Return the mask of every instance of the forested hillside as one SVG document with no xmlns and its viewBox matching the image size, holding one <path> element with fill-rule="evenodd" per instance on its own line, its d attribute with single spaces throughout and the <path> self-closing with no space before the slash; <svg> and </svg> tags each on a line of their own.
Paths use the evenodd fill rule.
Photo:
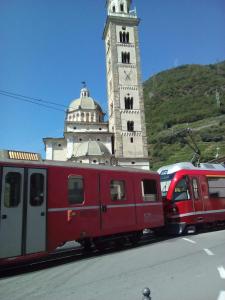
<svg viewBox="0 0 225 300">
<path fill-rule="evenodd" d="M 183 139 L 177 138 L 177 133 L 188 127 L 192 129 L 192 134 L 197 144 L 201 151 L 201 161 L 211 161 L 216 155 L 225 156 L 225 62 L 220 63 L 211 65 L 186 65 L 162 72 L 152 77 L 144 83 L 144 91 L 145 107 L 147 131 L 151 168 L 156 169 L 160 166 L 167 164 L 183 161 L 190 161 L 193 155 L 193 152 Z"/>
</svg>

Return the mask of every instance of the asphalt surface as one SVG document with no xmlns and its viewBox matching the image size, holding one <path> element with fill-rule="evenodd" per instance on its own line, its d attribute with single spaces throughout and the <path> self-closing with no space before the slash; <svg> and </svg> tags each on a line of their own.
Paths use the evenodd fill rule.
<svg viewBox="0 0 225 300">
<path fill-rule="evenodd" d="M 30 272 L 3 278 L 0 279 L 0 300 L 7 300 L 48 300 L 104 300 L 135 300 L 142 299 L 142 288 L 150 287 L 152 300 L 219 300 L 225 300 L 225 230 L 212 232 L 202 233 L 197 235 L 177 237 L 159 242 L 142 243 L 139 247 L 125 249 L 121 251 L 111 251 L 81 259 Z"/>
</svg>

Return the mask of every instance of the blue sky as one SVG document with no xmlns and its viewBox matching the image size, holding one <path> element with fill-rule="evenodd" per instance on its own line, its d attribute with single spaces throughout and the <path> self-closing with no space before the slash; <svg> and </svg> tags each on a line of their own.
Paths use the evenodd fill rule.
<svg viewBox="0 0 225 300">
<path fill-rule="evenodd" d="M 99 102 L 106 112 L 107 109 L 105 63 L 105 53 L 102 33 L 106 17 L 105 0 L 0 0 L 0 89 L 61 104 L 67 106 L 74 99 L 79 97 L 82 81 L 86 81 L 93 98 Z M 143 81 L 160 71 L 184 64 L 207 64 L 225 60 L 225 0 L 134 0 L 132 5 L 136 6 L 138 15 L 141 19 L 139 34 L 141 53 L 142 75 Z M 63 132 L 65 113 L 49 109 L 25 102 L 18 101 L 0 94 L 0 149 L 12 149 L 37 152 L 44 154 L 43 137 L 63 137 Z"/>
</svg>

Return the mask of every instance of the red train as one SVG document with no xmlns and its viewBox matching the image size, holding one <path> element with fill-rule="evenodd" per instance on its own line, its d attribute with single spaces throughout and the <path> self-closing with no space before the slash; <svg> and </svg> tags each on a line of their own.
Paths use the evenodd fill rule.
<svg viewBox="0 0 225 300">
<path fill-rule="evenodd" d="M 109 241 L 120 242 L 124 239 L 134 242 L 140 238 L 144 228 L 158 228 L 164 226 L 163 207 L 160 190 L 160 182 L 158 173 L 133 169 L 129 170 L 121 168 L 92 165 L 76 165 L 70 162 L 64 162 L 42 161 L 39 155 L 35 154 L 10 151 L 1 151 L 0 156 L 0 197 L 1 201 L 0 236 L 0 263 L 44 255 L 55 250 L 59 246 L 68 241 L 76 241 L 87 247 L 92 243 L 99 249 Z"/>
<path fill-rule="evenodd" d="M 197 225 L 212 223 L 225 222 L 225 168 L 221 165 L 204 165 L 198 168 L 189 163 L 182 163 L 164 167 L 159 169 L 159 173 L 141 170 L 93 165 L 85 165 L 63 162 L 43 161 L 40 156 L 36 154 L 11 151 L 0 151 L 0 160 L 0 264 L 47 255 L 66 242 L 75 240 L 87 248 L 94 244 L 99 249 L 113 241 L 120 244 L 125 240 L 133 243 L 139 240 L 144 229 L 148 228 L 157 232 L 166 228 L 169 232 L 178 233 L 195 231 Z"/>
<path fill-rule="evenodd" d="M 199 227 L 207 225 L 224 225 L 225 221 L 225 166 L 218 164 L 200 164 L 200 167 L 194 167 L 191 163 L 185 162 L 187 163 L 178 163 L 173 165 L 161 167 L 158 171 L 160 175 L 162 196 L 164 200 L 165 207 L 164 208 L 167 232 L 179 234 L 185 232 L 190 233 L 194 233 Z"/>
</svg>

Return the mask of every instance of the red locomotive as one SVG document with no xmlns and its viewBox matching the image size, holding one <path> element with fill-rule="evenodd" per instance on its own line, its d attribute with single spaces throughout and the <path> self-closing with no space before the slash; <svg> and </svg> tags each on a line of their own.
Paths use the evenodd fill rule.
<svg viewBox="0 0 225 300">
<path fill-rule="evenodd" d="M 76 164 L 69 162 L 63 162 L 43 161 L 38 154 L 10 151 L 0 151 L 0 264 L 48 254 L 67 241 L 76 241 L 87 247 L 92 243 L 98 248 L 108 241 L 125 239 L 135 243 L 140 237 L 144 228 L 158 228 L 164 226 L 163 206 L 160 189 L 160 182 L 158 173 L 134 169 Z"/>
<path fill-rule="evenodd" d="M 195 232 L 198 227 L 208 224 L 225 224 L 225 167 L 218 164 L 202 164 L 198 167 L 194 167 L 192 164 L 187 162 L 188 163 L 179 163 L 172 165 L 163 167 L 158 170 L 161 180 L 161 190 L 165 205 L 165 214 L 166 226 L 169 232 L 180 234 L 184 232 L 191 233 Z"/>
</svg>

